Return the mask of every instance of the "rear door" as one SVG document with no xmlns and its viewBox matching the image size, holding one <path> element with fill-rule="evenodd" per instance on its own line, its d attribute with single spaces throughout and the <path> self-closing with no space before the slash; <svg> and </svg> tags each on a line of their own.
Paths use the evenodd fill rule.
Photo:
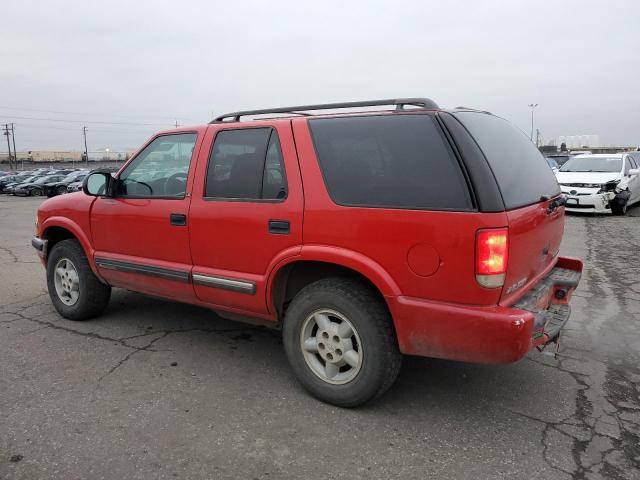
<svg viewBox="0 0 640 480">
<path fill-rule="evenodd" d="M 208 160 L 199 162 L 197 178 L 189 214 L 192 259 L 194 265 L 192 275 L 196 295 L 202 301 L 223 308 L 267 316 L 266 286 L 269 272 L 278 262 L 299 252 L 302 241 L 303 195 L 297 158 L 290 121 L 281 120 L 270 123 L 265 121 L 236 123 L 231 125 L 219 124 L 210 126 L 207 132 L 201 158 Z"/>
<path fill-rule="evenodd" d="M 533 283 L 552 267 L 559 250 L 564 228 L 564 207 L 552 208 L 553 199 L 560 195 L 560 189 L 555 177 L 542 155 L 528 137 L 521 131 L 502 118 L 483 112 L 464 111 L 453 114 L 464 125 L 480 147 L 495 177 L 503 199 L 507 215 L 509 233 L 507 270 L 501 300 L 502 305 L 513 303 Z"/>
</svg>

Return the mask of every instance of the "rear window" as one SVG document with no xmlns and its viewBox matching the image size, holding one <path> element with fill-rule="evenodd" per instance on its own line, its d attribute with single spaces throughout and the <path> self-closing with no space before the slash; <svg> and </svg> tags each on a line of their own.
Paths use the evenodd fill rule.
<svg viewBox="0 0 640 480">
<path fill-rule="evenodd" d="M 508 210 L 539 202 L 542 196 L 553 196 L 560 193 L 560 189 L 554 174 L 548 166 L 543 156 L 527 136 L 504 119 L 489 114 L 478 112 L 456 112 L 455 116 L 460 120 L 474 138 L 487 159 L 499 185 L 505 206 Z"/>
<path fill-rule="evenodd" d="M 333 201 L 341 205 L 394 208 L 448 210 L 470 210 L 472 205 L 467 185 L 459 165 L 440 129 L 430 115 L 386 115 L 378 116 L 348 117 L 310 120 L 309 123 L 320 165 L 328 191 Z"/>
</svg>

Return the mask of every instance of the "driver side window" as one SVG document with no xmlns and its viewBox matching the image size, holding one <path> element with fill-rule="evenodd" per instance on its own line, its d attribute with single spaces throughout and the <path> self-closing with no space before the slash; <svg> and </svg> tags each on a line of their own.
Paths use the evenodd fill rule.
<svg viewBox="0 0 640 480">
<path fill-rule="evenodd" d="M 193 133 L 183 134 L 163 135 L 153 140 L 127 167 L 122 173 L 116 183 L 116 196 L 120 197 L 143 198 L 184 198 L 186 189 L 186 183 L 193 151 L 197 135 Z"/>
</svg>

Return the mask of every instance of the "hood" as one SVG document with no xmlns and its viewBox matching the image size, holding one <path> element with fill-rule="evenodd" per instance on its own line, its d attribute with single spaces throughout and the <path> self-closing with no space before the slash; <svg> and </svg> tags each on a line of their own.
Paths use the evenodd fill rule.
<svg viewBox="0 0 640 480">
<path fill-rule="evenodd" d="M 592 184 L 604 184 L 613 180 L 618 180 L 622 177 L 619 172 L 565 172 L 559 171 L 555 173 L 558 183 L 563 184 L 573 184 L 577 183 Z"/>
</svg>

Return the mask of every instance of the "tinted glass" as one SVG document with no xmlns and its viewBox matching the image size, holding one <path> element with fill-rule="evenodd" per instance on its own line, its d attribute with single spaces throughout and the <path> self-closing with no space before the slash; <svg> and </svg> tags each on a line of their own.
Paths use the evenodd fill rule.
<svg viewBox="0 0 640 480">
<path fill-rule="evenodd" d="M 564 164 L 560 170 L 563 172 L 620 172 L 622 168 L 622 159 L 618 157 L 611 157 L 579 156 L 573 158 Z"/>
<path fill-rule="evenodd" d="M 462 122 L 474 138 L 483 152 L 489 163 L 498 183 L 506 208 L 512 209 L 539 202 L 542 196 L 552 196 L 561 193 L 554 174 L 546 163 L 544 157 L 526 135 L 502 118 L 479 112 L 456 112 L 455 116 Z"/>
<path fill-rule="evenodd" d="M 273 132 L 270 138 L 267 150 L 264 173 L 262 182 L 262 198 L 267 199 L 284 199 L 287 194 L 286 188 L 285 171 L 280 146 L 277 135 Z"/>
<path fill-rule="evenodd" d="M 286 195 L 286 188 L 282 156 L 276 132 L 271 128 L 251 128 L 220 131 L 216 136 L 209 160 L 205 193 L 205 197 L 240 199 L 284 199 Z"/>
<path fill-rule="evenodd" d="M 116 196 L 151 198 L 155 197 L 172 198 L 184 198 L 190 163 L 197 134 L 176 134 L 174 135 L 164 135 L 155 139 L 131 162 L 120 176 L 116 186 Z"/>
<path fill-rule="evenodd" d="M 467 185 L 459 166 L 440 129 L 432 117 L 425 115 L 383 115 L 309 120 L 309 122 L 321 168 L 329 194 L 336 203 L 343 205 L 398 208 L 467 210 L 472 207 Z"/>
</svg>

